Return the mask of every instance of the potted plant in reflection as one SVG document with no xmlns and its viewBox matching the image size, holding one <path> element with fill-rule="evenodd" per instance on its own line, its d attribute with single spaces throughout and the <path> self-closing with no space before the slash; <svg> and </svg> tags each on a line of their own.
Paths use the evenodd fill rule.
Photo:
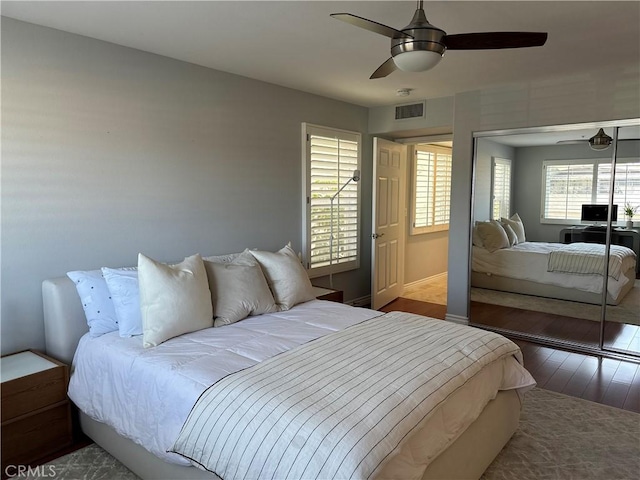
<svg viewBox="0 0 640 480">
<path fill-rule="evenodd" d="M 633 227 L 633 217 L 636 212 L 638 208 L 638 206 L 633 206 L 628 202 L 627 202 L 624 207 L 624 213 L 627 218 L 626 224 L 626 228 L 628 229 L 632 229 Z"/>
</svg>

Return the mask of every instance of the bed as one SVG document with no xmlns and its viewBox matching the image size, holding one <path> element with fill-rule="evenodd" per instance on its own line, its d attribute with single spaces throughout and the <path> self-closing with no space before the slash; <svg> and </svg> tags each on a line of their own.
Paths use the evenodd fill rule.
<svg viewBox="0 0 640 480">
<path fill-rule="evenodd" d="M 173 337 L 152 348 L 143 348 L 141 336 L 122 337 L 115 331 L 95 337 L 88 334 L 87 318 L 74 284 L 68 277 L 61 277 L 43 281 L 46 347 L 48 355 L 72 364 L 70 397 L 78 407 L 82 431 L 142 478 L 201 479 L 219 478 L 197 459 L 178 451 L 178 441 L 203 397 L 214 388 L 269 366 L 278 370 L 294 355 L 312 358 L 304 349 L 333 348 L 349 336 L 357 340 L 363 336 L 357 329 L 366 328 L 367 335 L 377 335 L 381 345 L 389 332 L 406 323 L 409 328 L 447 328 L 454 344 L 464 344 L 468 334 L 470 345 L 493 333 L 413 315 L 394 312 L 384 315 L 376 311 L 320 300 L 302 301 L 288 309 L 248 317 L 238 322 L 220 327 L 205 328 Z M 514 346 L 497 360 L 481 364 L 482 355 L 469 363 L 477 371 L 466 378 L 466 369 L 454 377 L 451 389 L 424 417 L 408 426 L 407 433 L 398 432 L 402 437 L 382 457 L 371 471 L 375 478 L 478 478 L 513 434 L 518 424 L 522 393 L 535 384 L 521 364 L 520 351 Z M 498 340 L 502 349 L 512 347 L 496 337 L 487 337 L 487 346 Z M 377 352 L 374 348 L 362 361 L 374 363 Z M 447 362 L 439 355 L 428 369 Z M 355 402 L 354 414 L 370 402 Z M 296 441 L 315 441 L 312 436 L 295 436 Z M 414 401 L 414 393 L 402 397 L 401 403 Z M 368 348 L 350 347 L 342 350 L 365 352 Z M 236 478 L 256 478 L 252 472 L 246 472 Z M 421 353 L 415 357 L 422 362 L 427 355 Z M 435 350 L 436 341 L 424 351 Z M 223 478 L 235 478 L 224 470 Z M 351 364 L 345 373 L 356 370 Z M 307 385 L 300 388 L 305 392 L 311 388 Z M 283 375 L 287 380 L 298 375 Z M 281 434 L 287 434 L 292 430 L 285 428 Z M 258 449 L 256 459 L 264 453 Z"/>
<path fill-rule="evenodd" d="M 568 252 L 576 257 L 585 256 L 588 252 L 595 257 L 598 250 L 604 250 L 604 245 L 580 243 L 567 244 L 525 241 L 507 248 L 501 248 L 492 251 L 474 244 L 472 254 L 472 263 L 471 286 L 481 288 L 595 304 L 602 304 L 603 275 L 594 272 L 603 270 L 602 263 L 593 264 L 580 268 L 570 268 L 571 261 L 564 261 L 559 255 Z M 611 245 L 611 253 L 619 256 L 610 260 L 610 272 L 607 284 L 607 304 L 618 305 L 629 291 L 633 288 L 636 274 L 636 255 L 631 249 L 621 246 Z M 552 268 L 554 259 L 558 259 L 557 268 Z M 614 264 L 619 268 L 613 272 L 614 260 L 620 260 Z"/>
</svg>

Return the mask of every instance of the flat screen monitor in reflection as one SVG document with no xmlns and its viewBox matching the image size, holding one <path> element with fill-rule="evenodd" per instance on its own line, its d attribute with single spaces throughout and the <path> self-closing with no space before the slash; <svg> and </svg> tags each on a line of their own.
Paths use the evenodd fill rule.
<svg viewBox="0 0 640 480">
<path fill-rule="evenodd" d="M 585 222 L 592 223 L 593 226 L 606 226 L 608 214 L 608 205 L 596 204 L 582 204 L 581 215 L 581 222 Z M 614 204 L 612 210 L 611 220 L 615 222 L 617 218 L 618 205 Z"/>
</svg>

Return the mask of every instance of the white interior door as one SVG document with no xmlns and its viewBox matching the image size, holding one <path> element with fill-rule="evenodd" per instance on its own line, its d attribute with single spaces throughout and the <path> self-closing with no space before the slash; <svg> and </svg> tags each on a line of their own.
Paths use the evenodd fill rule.
<svg viewBox="0 0 640 480">
<path fill-rule="evenodd" d="M 406 223 L 406 179 L 407 175 L 406 146 L 378 138 L 374 139 L 372 226 L 372 309 L 378 309 L 402 295 L 404 283 L 404 250 Z"/>
</svg>

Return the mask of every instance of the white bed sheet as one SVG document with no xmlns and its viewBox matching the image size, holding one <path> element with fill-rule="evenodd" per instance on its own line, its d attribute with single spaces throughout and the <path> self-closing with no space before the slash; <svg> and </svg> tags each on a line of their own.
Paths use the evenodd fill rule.
<svg viewBox="0 0 640 480">
<path fill-rule="evenodd" d="M 534 281 L 540 283 L 576 289 L 593 293 L 602 293 L 603 280 L 601 275 L 580 275 L 567 273 L 547 272 L 549 252 L 564 244 L 541 242 L 524 242 L 509 248 L 501 249 L 491 253 L 482 247 L 473 246 L 472 263 L 472 270 L 477 272 L 497 275 L 505 277 Z M 624 286 L 630 281 L 625 275 L 621 275 L 618 280 L 608 278 L 608 291 L 613 298 L 617 297 Z"/>
<path fill-rule="evenodd" d="M 304 343 L 382 314 L 376 311 L 326 301 L 315 300 L 299 305 L 288 311 L 251 317 L 231 325 L 203 330 L 172 339 L 154 348 L 143 349 L 141 337 L 121 338 L 116 331 L 96 338 L 85 335 L 81 340 L 75 355 L 68 395 L 80 409 L 96 420 L 110 425 L 121 435 L 131 439 L 165 461 L 185 465 L 191 465 L 183 457 L 166 451 L 172 447 L 193 405 L 204 390 L 221 378 Z M 397 455 L 398 464 L 413 464 L 417 461 L 426 465 L 459 434 L 460 411 L 475 419 L 499 389 L 529 388 L 535 384 L 531 376 L 512 356 L 486 368 L 455 395 L 433 418 L 433 425 L 426 425 Z M 419 457 L 425 442 L 435 443 L 427 456 Z M 436 428 L 442 435 L 427 435 L 428 428 Z"/>
</svg>

